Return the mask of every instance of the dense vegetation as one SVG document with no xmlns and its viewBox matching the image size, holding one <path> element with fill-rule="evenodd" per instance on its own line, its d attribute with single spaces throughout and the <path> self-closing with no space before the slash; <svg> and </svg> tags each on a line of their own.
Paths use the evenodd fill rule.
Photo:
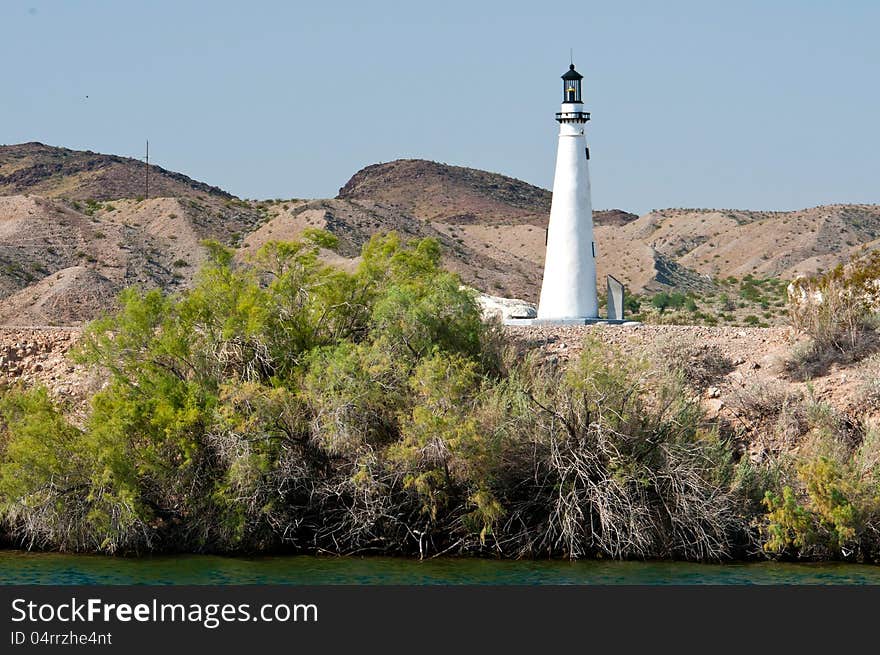
<svg viewBox="0 0 880 655">
<path fill-rule="evenodd" d="M 431 239 L 404 244 L 394 235 L 373 238 L 364 248 L 359 268 L 351 274 L 320 263 L 318 250 L 336 245 L 330 234 L 309 230 L 299 242 L 267 244 L 249 263 L 235 263 L 232 252 L 216 244 L 191 291 L 175 296 L 129 289 L 120 298 L 120 310 L 91 324 L 78 345 L 76 359 L 106 372 L 108 383 L 93 398 L 87 419 L 79 425 L 41 389 L 6 391 L 0 404 L 0 530 L 8 542 L 38 548 L 125 553 L 157 551 L 250 552 L 285 549 L 305 552 L 490 555 L 508 557 L 658 557 L 705 560 L 772 554 L 875 558 L 878 550 L 880 436 L 843 427 L 818 406 L 799 404 L 798 431 L 814 445 L 798 458 L 753 464 L 739 454 L 736 431 L 706 421 L 694 391 L 727 365 L 716 353 L 700 367 L 670 352 L 671 370 L 659 372 L 638 361 L 588 343 L 579 358 L 562 367 L 508 347 L 498 326 L 483 322 L 472 294 L 440 266 L 439 246 Z M 753 397 L 743 399 L 742 413 L 756 430 L 789 429 L 795 402 L 762 404 Z"/>
</svg>

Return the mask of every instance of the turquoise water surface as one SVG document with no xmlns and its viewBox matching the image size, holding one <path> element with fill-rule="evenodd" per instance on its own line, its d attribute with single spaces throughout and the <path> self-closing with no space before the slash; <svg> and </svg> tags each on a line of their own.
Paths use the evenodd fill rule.
<svg viewBox="0 0 880 655">
<path fill-rule="evenodd" d="M 446 558 L 423 561 L 401 558 L 378 558 L 291 556 L 241 558 L 195 555 L 135 558 L 0 551 L 0 584 L 418 584 L 659 584 L 880 584 L 880 566 L 845 564 L 798 564 L 763 562 L 759 563 L 712 565 L 675 562 L 539 561 L 506 561 Z"/>
</svg>

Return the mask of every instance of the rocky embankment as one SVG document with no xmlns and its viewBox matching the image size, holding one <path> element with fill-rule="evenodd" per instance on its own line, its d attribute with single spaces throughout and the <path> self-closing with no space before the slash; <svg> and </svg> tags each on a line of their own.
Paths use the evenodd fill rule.
<svg viewBox="0 0 880 655">
<path fill-rule="evenodd" d="M 718 353 L 726 364 L 713 379 L 707 381 L 702 392 L 703 404 L 711 416 L 725 415 L 731 399 L 743 389 L 757 385 L 775 384 L 796 391 L 797 384 L 785 378 L 784 362 L 800 340 L 791 328 L 750 328 L 636 324 L 629 326 L 598 325 L 592 326 L 556 326 L 508 327 L 508 334 L 519 344 L 529 350 L 539 350 L 542 356 L 551 360 L 564 361 L 575 357 L 582 351 L 585 341 L 591 338 L 624 354 L 643 359 L 649 367 L 659 370 L 674 366 L 687 368 L 689 359 L 693 359 L 693 367 L 702 366 L 703 358 Z"/>
<path fill-rule="evenodd" d="M 799 443 L 779 437 L 786 432 L 757 425 L 747 417 L 748 406 L 767 405 L 768 412 L 775 405 L 792 407 L 802 402 L 825 404 L 834 408 L 843 422 L 880 424 L 880 405 L 875 401 L 880 389 L 880 355 L 847 364 L 834 364 L 811 379 L 804 381 L 793 380 L 786 367 L 808 340 L 790 327 L 753 328 L 662 325 L 642 325 L 631 326 L 574 326 L 508 327 L 508 335 L 525 350 L 538 350 L 542 357 L 562 362 L 577 356 L 582 351 L 585 338 L 594 338 L 604 345 L 644 359 L 652 369 L 661 370 L 675 366 L 689 368 L 691 373 L 704 373 L 708 361 L 714 370 L 701 381 L 699 399 L 710 418 L 718 418 L 735 430 L 746 429 L 744 447 L 757 459 L 762 458 L 768 449 L 775 450 L 798 449 Z"/>
<path fill-rule="evenodd" d="M 806 383 L 792 381 L 785 374 L 784 363 L 803 340 L 789 327 L 758 328 L 652 325 L 643 324 L 631 326 L 541 326 L 505 328 L 512 341 L 524 350 L 537 350 L 542 358 L 564 361 L 577 356 L 582 350 L 585 339 L 593 338 L 605 345 L 645 359 L 651 365 L 660 368 L 671 365 L 667 360 L 670 347 L 689 345 L 699 350 L 721 352 L 731 366 L 704 390 L 702 401 L 711 416 L 724 415 L 742 390 L 759 385 L 771 385 L 787 393 L 805 395 L 830 404 L 842 411 L 855 415 L 865 412 L 858 402 L 859 390 L 874 373 L 869 362 L 843 367 L 834 367 L 825 374 Z M 76 415 L 84 411 L 87 399 L 100 385 L 100 377 L 72 363 L 66 355 L 81 333 L 78 328 L 40 327 L 26 328 L 0 327 L 0 385 L 45 385 L 53 396 L 66 403 Z"/>
<path fill-rule="evenodd" d="M 74 366 L 67 361 L 66 355 L 80 332 L 73 328 L 0 328 L 0 375 L 8 382 L 20 381 L 24 382 L 56 380 L 75 372 Z"/>
<path fill-rule="evenodd" d="M 82 367 L 75 364 L 66 356 L 80 334 L 79 328 L 47 327 L 18 328 L 14 327 L 0 327 L 0 386 L 45 386 L 56 399 L 70 406 L 74 414 L 79 414 L 88 398 L 95 390 L 96 378 Z"/>
</svg>

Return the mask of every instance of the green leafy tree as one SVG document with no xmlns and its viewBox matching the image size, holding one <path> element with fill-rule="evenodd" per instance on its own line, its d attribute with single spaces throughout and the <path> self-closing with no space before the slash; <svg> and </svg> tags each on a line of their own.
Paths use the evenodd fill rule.
<svg viewBox="0 0 880 655">
<path fill-rule="evenodd" d="M 421 500 L 424 514 L 433 522 L 442 514 L 454 509 L 465 498 L 473 510 L 463 518 L 469 527 L 479 532 L 483 542 L 504 513 L 491 488 L 491 473 L 499 448 L 491 431 L 480 425 L 476 409 L 481 388 L 481 378 L 476 363 L 457 354 L 448 355 L 438 352 L 422 361 L 409 381 L 409 386 L 416 399 L 409 413 L 402 419 L 401 440 L 389 450 L 390 459 L 405 471 L 404 486 L 417 492 Z"/>
<path fill-rule="evenodd" d="M 102 459 L 103 453 L 94 452 L 86 436 L 63 417 L 43 389 L 8 392 L 0 402 L 2 456 L 0 460 L 0 510 L 16 536 L 29 547 L 53 546 L 67 550 L 136 550 L 150 545 L 146 523 L 150 514 L 141 506 L 137 493 L 107 476 Z"/>
</svg>

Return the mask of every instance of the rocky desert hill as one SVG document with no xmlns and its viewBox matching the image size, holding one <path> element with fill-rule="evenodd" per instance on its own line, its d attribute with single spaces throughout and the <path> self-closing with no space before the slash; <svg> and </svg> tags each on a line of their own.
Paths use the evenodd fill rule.
<svg viewBox="0 0 880 655">
<path fill-rule="evenodd" d="M 455 230 L 446 230 L 444 225 L 421 220 L 394 207 L 368 200 L 341 199 L 337 198 L 295 202 L 276 202 L 266 206 L 267 221 L 244 238 L 240 252 L 242 257 L 254 252 L 267 241 L 294 238 L 304 229 L 309 227 L 325 229 L 339 237 L 338 253 L 325 253 L 325 258 L 334 264 L 351 270 L 356 264 L 361 247 L 373 234 L 395 231 L 407 239 L 431 237 L 437 239 L 443 247 L 445 266 L 459 274 L 464 282 L 479 289 L 484 289 L 510 296 L 531 296 L 540 283 L 541 269 L 528 260 L 498 257 L 482 242 L 473 243 L 460 238 Z"/>
<path fill-rule="evenodd" d="M 510 177 L 479 170 L 414 159 L 407 159 L 371 165 L 357 172 L 339 191 L 338 198 L 368 200 L 388 205 L 425 221 L 439 221 L 451 224 L 524 224 L 541 225 L 549 211 L 551 195 L 549 191 Z"/>
<path fill-rule="evenodd" d="M 504 175 L 475 169 L 416 159 L 406 159 L 368 166 L 355 174 L 340 190 L 336 200 L 388 210 L 399 215 L 415 218 L 449 247 L 446 265 L 459 273 L 468 284 L 496 295 L 519 297 L 536 303 L 540 288 L 547 220 L 549 216 L 551 199 L 550 191 Z M 594 221 L 598 226 L 619 227 L 637 219 L 636 215 L 618 209 L 594 211 Z"/>
<path fill-rule="evenodd" d="M 233 245 L 265 219 L 263 212 L 219 189 L 155 166 L 150 166 L 150 198 L 143 200 L 145 164 L 135 160 L 30 143 L 16 146 L 0 146 L 0 325 L 74 325 L 89 319 L 111 306 L 118 291 L 130 285 L 171 289 L 187 284 L 205 255 L 203 239 L 214 239 Z"/>
<path fill-rule="evenodd" d="M 396 208 L 424 221 L 435 221 L 447 224 L 528 224 L 546 227 L 551 201 L 551 192 L 518 179 L 481 170 L 416 159 L 405 159 L 371 165 L 360 170 L 339 190 L 338 199 L 355 200 L 367 200 Z M 618 209 L 594 211 L 594 220 L 597 225 L 623 225 L 636 219 L 636 215 Z"/>
<path fill-rule="evenodd" d="M 105 200 L 143 197 L 145 193 L 147 165 L 137 159 L 50 146 L 35 141 L 26 144 L 0 146 L 0 195 L 29 194 L 52 198 L 62 198 L 74 200 Z M 151 165 L 149 169 L 149 188 L 151 197 L 209 197 L 231 199 L 232 195 L 218 188 L 192 179 L 182 174 Z"/>
<path fill-rule="evenodd" d="M 880 205 L 830 205 L 789 212 L 695 209 L 659 209 L 639 217 L 621 210 L 595 210 L 599 280 L 609 273 L 626 283 L 631 292 L 641 293 L 671 288 L 698 290 L 711 287 L 717 279 L 744 276 L 790 278 L 828 268 L 850 258 L 862 248 L 873 249 L 880 245 Z M 530 301 L 537 301 L 544 254 L 544 244 L 551 192 L 502 175 L 420 160 L 401 160 L 367 167 L 355 174 L 340 190 L 338 199 L 370 201 L 397 208 L 431 224 L 435 229 L 499 262 L 498 268 L 512 267 L 518 276 L 525 276 L 525 292 L 518 295 Z M 492 281 L 501 286 L 482 289 L 502 295 L 517 283 L 504 279 Z"/>
<path fill-rule="evenodd" d="M 788 212 L 766 212 L 737 210 L 681 209 L 655 210 L 615 230 L 597 229 L 597 240 L 605 241 L 605 249 L 624 249 L 634 243 L 641 243 L 681 266 L 710 278 L 739 277 L 745 276 L 794 278 L 799 274 L 811 274 L 850 259 L 863 249 L 875 250 L 880 244 L 880 205 L 829 205 Z"/>
<path fill-rule="evenodd" d="M 497 173 L 420 160 L 402 160 L 368 166 L 352 176 L 334 199 L 243 201 L 220 189 L 153 165 L 150 169 L 150 198 L 143 199 L 146 164 L 133 159 L 31 143 L 0 147 L 0 325 L 77 325 L 112 305 L 116 292 L 131 284 L 172 290 L 186 286 L 206 255 L 202 240 L 213 239 L 237 248 L 243 258 L 268 240 L 294 238 L 307 226 L 324 228 L 340 237 L 339 253 L 325 253 L 332 264 L 354 267 L 361 245 L 375 233 L 396 230 L 405 237 L 435 237 L 444 245 L 445 263 L 470 285 L 492 295 L 538 301 L 551 192 Z M 728 276 L 789 277 L 828 268 L 863 248 L 874 249 L 880 244 L 880 205 L 834 205 L 788 212 L 692 209 L 657 210 L 640 217 L 621 210 L 595 211 L 600 286 L 607 272 L 624 281 L 632 293 L 649 293 L 667 289 L 710 290 Z"/>
</svg>

